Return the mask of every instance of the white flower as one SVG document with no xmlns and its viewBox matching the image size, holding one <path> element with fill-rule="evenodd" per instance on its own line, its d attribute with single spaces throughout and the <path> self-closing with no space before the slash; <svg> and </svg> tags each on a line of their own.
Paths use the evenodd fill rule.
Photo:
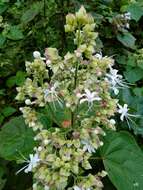
<svg viewBox="0 0 143 190">
<path fill-rule="evenodd" d="M 54 101 L 58 101 L 58 102 L 62 107 L 62 102 L 61 104 L 62 101 L 58 95 L 59 93 L 57 90 L 57 86 L 58 88 L 59 84 L 57 81 L 53 86 L 48 89 L 45 89 L 44 92 L 44 97 L 45 101 L 52 102 L 53 102 L 54 108 L 55 106 Z"/>
<path fill-rule="evenodd" d="M 122 75 L 118 74 L 118 70 L 114 69 L 110 66 L 109 69 L 110 67 L 110 72 L 106 74 L 107 78 L 106 79 L 110 84 L 111 85 L 111 89 L 112 89 L 115 95 L 117 95 L 119 92 L 118 88 L 119 89 L 120 88 L 129 87 L 125 84 L 128 84 L 124 82 L 123 79 Z"/>
<path fill-rule="evenodd" d="M 117 124 L 115 123 L 117 122 L 113 119 L 110 119 L 109 122 L 113 125 Z"/>
<path fill-rule="evenodd" d="M 122 107 L 119 103 L 118 106 L 119 109 L 117 111 L 120 115 L 121 113 L 120 118 L 121 119 L 119 120 L 124 121 L 125 118 L 130 129 L 129 119 L 132 123 L 134 121 L 129 117 L 139 117 L 139 115 L 135 115 L 128 113 L 129 109 L 127 104 L 124 104 Z"/>
<path fill-rule="evenodd" d="M 49 186 L 46 185 L 44 188 L 44 190 L 49 190 L 50 189 Z"/>
<path fill-rule="evenodd" d="M 121 114 L 120 118 L 122 122 L 124 119 L 124 118 L 128 118 L 128 109 L 129 111 L 128 106 L 127 104 L 124 104 L 124 106 L 122 106 L 118 104 L 119 109 L 118 110 L 118 114 L 119 112 Z"/>
<path fill-rule="evenodd" d="M 38 154 L 37 153 L 33 155 L 34 154 L 31 154 L 29 155 L 30 159 L 29 160 L 25 159 L 25 162 L 29 163 L 28 164 L 19 170 L 16 174 L 17 174 L 23 170 L 24 170 L 25 173 L 31 172 L 33 168 L 35 168 L 38 164 L 40 160 Z"/>
<path fill-rule="evenodd" d="M 86 89 L 85 88 L 85 93 L 79 96 L 81 97 L 80 104 L 87 101 L 89 106 L 89 110 L 93 105 L 93 102 L 96 101 L 100 101 L 101 99 L 98 95 L 97 97 L 97 92 L 90 92 L 90 90 Z"/>
<path fill-rule="evenodd" d="M 83 189 L 77 186 L 74 186 L 74 190 L 81 190 Z"/>
<path fill-rule="evenodd" d="M 127 22 L 125 26 L 128 30 L 130 27 L 129 22 L 128 24 Z"/>
<path fill-rule="evenodd" d="M 81 51 L 79 50 L 75 50 L 75 54 L 77 58 L 80 58 L 82 55 Z"/>
<path fill-rule="evenodd" d="M 87 189 L 81 188 L 78 186 L 74 186 L 74 188 L 73 186 L 74 190 L 91 190 L 91 188 L 85 188 Z"/>
<path fill-rule="evenodd" d="M 31 100 L 30 99 L 26 99 L 25 102 L 26 105 L 31 105 Z"/>
<path fill-rule="evenodd" d="M 97 53 L 93 56 L 95 57 L 100 60 L 101 60 L 103 56 L 102 57 L 102 52 L 98 53 Z"/>
<path fill-rule="evenodd" d="M 84 146 L 83 147 L 83 151 L 88 151 L 90 153 L 94 153 L 95 152 L 95 148 L 93 146 L 90 142 L 86 140 L 82 140 L 81 142 Z"/>
<path fill-rule="evenodd" d="M 41 53 L 39 51 L 35 51 L 33 52 L 33 56 L 35 59 L 39 59 L 46 60 L 46 58 L 42 57 L 41 58 Z"/>
<path fill-rule="evenodd" d="M 37 59 L 41 58 L 41 55 L 39 51 L 34 51 L 33 53 L 33 57 Z"/>
<path fill-rule="evenodd" d="M 125 19 L 127 20 L 131 20 L 131 14 L 132 13 L 128 12 L 124 14 Z"/>
</svg>

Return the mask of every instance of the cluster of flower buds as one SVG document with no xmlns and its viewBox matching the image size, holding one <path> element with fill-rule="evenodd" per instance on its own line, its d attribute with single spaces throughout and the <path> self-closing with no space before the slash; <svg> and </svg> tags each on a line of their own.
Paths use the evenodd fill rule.
<svg viewBox="0 0 143 190">
<path fill-rule="evenodd" d="M 76 14 L 68 14 L 66 18 L 66 23 L 65 28 L 66 32 L 73 32 L 75 35 L 74 42 L 77 47 L 74 52 L 68 52 L 63 58 L 58 54 L 58 50 L 54 48 L 46 48 L 44 57 L 41 56 L 40 52 L 36 51 L 33 54 L 35 60 L 31 63 L 26 61 L 26 69 L 28 76 L 23 86 L 17 88 L 18 92 L 16 99 L 25 102 L 25 107 L 21 108 L 26 124 L 30 127 L 32 127 L 36 134 L 34 140 L 37 141 L 37 147 L 34 148 L 35 154 L 30 156 L 30 160 L 25 161 L 29 164 L 20 170 L 25 169 L 25 172 L 33 172 L 34 183 L 33 186 L 33 190 L 100 190 L 104 187 L 100 179 L 105 176 L 107 172 L 101 171 L 95 175 L 94 175 L 89 172 L 92 168 L 90 163 L 90 159 L 93 159 L 97 149 L 103 145 L 100 137 L 105 135 L 104 128 L 112 129 L 115 130 L 115 120 L 110 117 L 114 116 L 115 112 L 122 113 L 121 120 L 129 116 L 128 111 L 119 106 L 119 111 L 117 108 L 117 100 L 112 98 L 110 94 L 111 90 L 112 90 L 117 94 L 118 87 L 123 87 L 122 78 L 111 66 L 114 62 L 112 58 L 106 56 L 104 57 L 100 54 L 95 52 L 95 42 L 97 34 L 94 30 L 95 25 L 93 17 L 87 13 L 83 6 Z M 50 116 L 52 113 L 53 125 L 55 126 L 45 128 L 40 122 L 37 115 L 39 106 L 42 109 L 47 106 L 51 109 L 48 109 Z M 54 119 L 58 110 L 59 105 L 64 110 L 63 115 L 66 111 L 70 116 L 68 120 L 64 120 L 57 126 Z M 53 75 L 50 78 L 47 71 L 52 70 Z M 108 69 L 111 71 L 107 74 Z"/>
<path fill-rule="evenodd" d="M 113 24 L 115 24 L 117 28 L 117 29 L 121 31 L 125 29 L 129 29 L 130 27 L 129 22 L 131 19 L 131 13 L 129 12 L 125 12 L 127 13 L 117 15 L 113 20 Z"/>
</svg>

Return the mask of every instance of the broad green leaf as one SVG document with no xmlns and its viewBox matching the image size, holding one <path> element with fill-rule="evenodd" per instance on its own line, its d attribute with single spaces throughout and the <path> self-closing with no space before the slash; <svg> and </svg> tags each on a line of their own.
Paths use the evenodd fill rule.
<svg viewBox="0 0 143 190">
<path fill-rule="evenodd" d="M 1 157 L 7 160 L 18 160 L 23 158 L 19 155 L 21 154 L 25 155 L 27 157 L 33 150 L 35 143 L 33 139 L 34 137 L 34 133 L 33 135 L 32 129 L 28 128 L 25 124 L 24 120 L 21 115 L 12 119 L 2 127 L 2 129 L 0 132 L 0 157 Z"/>
<path fill-rule="evenodd" d="M 129 4 L 128 8 L 127 6 L 127 11 L 131 13 L 131 18 L 137 21 L 143 16 L 143 7 L 138 3 L 131 3 L 133 4 Z"/>
<path fill-rule="evenodd" d="M 139 97 L 143 97 L 143 88 L 139 88 L 137 87 L 133 89 L 134 94 Z"/>
<path fill-rule="evenodd" d="M 14 25 L 16 26 L 12 26 L 11 25 L 10 30 L 6 36 L 8 39 L 13 40 L 20 40 L 24 38 L 24 36 L 21 30 L 18 26 Z"/>
<path fill-rule="evenodd" d="M 101 153 L 103 160 L 104 165 L 110 179 L 117 189 L 118 190 L 142 190 L 143 186 L 143 154 L 141 150 L 137 144 L 136 143 L 134 138 L 127 132 L 108 132 L 106 137 L 104 139 L 104 145 L 102 149 L 101 148 Z"/>
<path fill-rule="evenodd" d="M 121 95 L 123 102 L 125 102 L 129 105 L 131 105 L 133 103 L 134 99 L 134 97 L 132 95 L 130 88 L 125 88 L 121 91 Z"/>
<path fill-rule="evenodd" d="M 136 66 L 136 58 L 135 57 L 130 55 L 128 58 L 127 63 L 126 61 L 126 65 L 128 65 L 134 67 Z"/>
<path fill-rule="evenodd" d="M 6 82 L 6 86 L 9 87 L 13 87 L 15 85 L 16 81 L 16 77 L 14 76 L 12 76 L 8 78 Z"/>
<path fill-rule="evenodd" d="M 6 117 L 8 117 L 12 115 L 12 114 L 16 112 L 16 109 L 10 106 L 7 106 L 9 107 L 5 107 L 2 111 L 2 114 Z"/>
<path fill-rule="evenodd" d="M 25 79 L 26 73 L 21 71 L 18 71 L 16 74 L 16 76 L 15 81 L 17 86 L 20 86 L 24 83 Z"/>
<path fill-rule="evenodd" d="M 38 15 L 41 10 L 43 6 L 43 3 L 41 2 L 36 2 L 32 4 L 29 9 L 25 12 L 24 13 L 21 18 L 21 22 L 25 23 L 25 24 L 29 22 L 34 19 L 36 15 Z"/>
<path fill-rule="evenodd" d="M 127 81 L 133 83 L 138 81 L 143 78 L 143 69 L 137 68 L 134 68 L 130 69 L 124 72 L 124 75 Z"/>
<path fill-rule="evenodd" d="M 135 43 L 136 39 L 132 34 L 128 32 L 124 32 L 123 34 L 119 34 L 117 35 L 117 39 L 125 46 L 130 48 L 135 49 Z"/>
</svg>

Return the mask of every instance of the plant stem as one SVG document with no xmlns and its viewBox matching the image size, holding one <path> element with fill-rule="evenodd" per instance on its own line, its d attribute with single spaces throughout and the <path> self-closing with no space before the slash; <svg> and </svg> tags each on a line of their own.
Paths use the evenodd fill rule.
<svg viewBox="0 0 143 190">
<path fill-rule="evenodd" d="M 74 83 L 73 89 L 75 90 L 77 86 L 78 72 L 79 65 L 80 61 L 78 60 L 76 63 L 76 67 L 75 65 L 76 69 L 75 67 L 76 71 L 75 69 Z M 75 112 L 71 112 L 71 120 L 72 128 L 74 126 L 75 116 Z M 78 29 L 78 33 L 77 46 L 78 48 L 80 45 L 80 26 Z M 76 109 L 76 111 L 78 107 L 77 105 Z"/>
</svg>

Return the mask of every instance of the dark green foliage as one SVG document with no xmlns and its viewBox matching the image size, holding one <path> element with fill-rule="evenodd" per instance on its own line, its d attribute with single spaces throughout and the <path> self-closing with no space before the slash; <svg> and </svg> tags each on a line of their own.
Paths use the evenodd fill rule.
<svg viewBox="0 0 143 190">
<path fill-rule="evenodd" d="M 125 132 L 109 132 L 106 137 L 104 141 L 105 145 L 104 146 L 101 150 L 101 154 L 103 159 L 103 161 L 105 168 L 108 173 L 109 177 L 118 190 L 124 190 L 136 190 L 134 189 L 142 190 L 143 184 L 143 179 L 142 181 L 143 175 L 143 168 L 142 164 L 143 160 L 143 154 L 141 150 L 136 143 L 134 139 L 129 133 Z"/>
<path fill-rule="evenodd" d="M 23 157 L 20 155 L 24 155 L 26 157 L 31 153 L 35 145 L 35 143 L 33 139 L 34 137 L 33 131 L 25 125 L 24 119 L 20 116 L 21 117 L 16 117 L 12 119 L 7 123 L 5 124 L 0 132 L 0 157 L 4 158 L 7 160 L 15 160 L 20 161 L 18 160 L 23 160 Z"/>
<path fill-rule="evenodd" d="M 15 101 L 16 91 L 16 86 L 20 86 L 26 77 L 24 65 L 26 60 L 32 60 L 32 52 L 36 50 L 40 51 L 43 56 L 44 50 L 47 46 L 57 47 L 60 51 L 62 55 L 67 49 L 72 50 L 71 37 L 66 38 L 64 30 L 65 16 L 68 12 L 74 12 L 82 5 L 94 16 L 96 24 L 96 29 L 99 33 L 97 44 L 97 51 L 103 50 L 103 55 L 113 56 L 115 60 L 115 66 L 124 77 L 129 84 L 129 88 L 122 90 L 118 97 L 121 103 L 128 103 L 131 112 L 141 115 L 130 124 L 131 128 L 130 132 L 136 135 L 135 137 L 142 145 L 143 125 L 143 121 L 142 117 L 143 113 L 143 50 L 141 49 L 143 46 L 143 1 L 141 0 L 134 2 L 130 0 L 1 0 L 0 3 L 0 27 L 0 126 L 3 127 L 0 132 L 0 157 L 3 157 L 0 161 L 0 189 L 9 190 L 26 190 L 31 185 L 29 179 L 24 177 L 25 183 L 16 181 L 23 178 L 14 175 L 15 170 L 15 163 L 8 162 L 2 159 L 11 160 L 16 160 L 20 158 L 18 151 L 27 156 L 32 150 L 34 143 L 32 140 L 33 134 L 25 125 L 22 118 L 16 117 L 20 114 L 18 108 L 20 105 Z M 103 160 L 105 167 L 109 173 L 109 177 L 118 190 L 142 190 L 143 185 L 135 188 L 132 184 L 138 182 L 141 184 L 143 180 L 141 177 L 143 169 L 142 166 L 143 158 L 142 153 L 132 137 L 127 133 L 119 132 L 109 135 L 105 140 L 105 145 L 102 150 Z M 120 29 L 116 26 L 119 22 L 119 15 L 129 11 L 131 14 L 130 29 Z M 52 124 L 50 118 L 52 114 L 51 112 L 48 117 L 46 113 L 50 111 L 48 107 L 47 110 L 39 110 L 39 118 L 45 126 L 48 124 L 49 129 Z M 61 107 L 59 113 L 58 110 L 55 120 L 55 124 L 60 124 L 64 121 L 68 121 L 68 113 L 65 114 Z M 117 122 L 118 130 L 125 129 L 129 131 L 129 128 L 126 122 Z M 108 186 L 105 190 L 111 189 L 107 179 Z M 25 185 L 28 181 L 29 185 Z M 18 184 L 16 188 L 14 184 Z M 11 167 L 14 167 L 11 172 Z"/>
</svg>

